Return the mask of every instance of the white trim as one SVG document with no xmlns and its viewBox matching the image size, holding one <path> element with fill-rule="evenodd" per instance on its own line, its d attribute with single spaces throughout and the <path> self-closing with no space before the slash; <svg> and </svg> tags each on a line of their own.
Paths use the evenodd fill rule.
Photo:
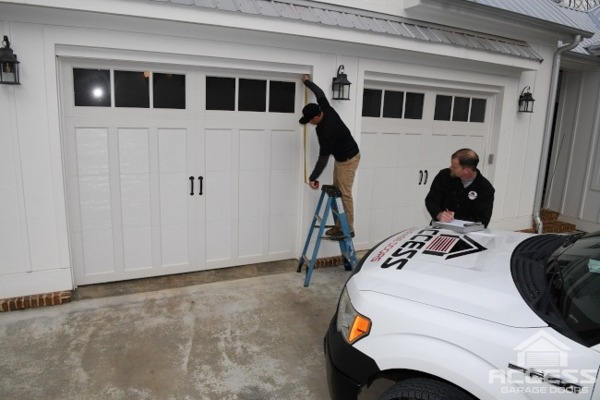
<svg viewBox="0 0 600 400">
<path fill-rule="evenodd" d="M 73 288 L 71 277 L 71 270 L 67 268 L 42 271 L 36 271 L 25 273 L 2 275 L 2 279 L 0 279 L 0 297 L 5 299 L 15 297 L 30 295 L 72 290 Z"/>
</svg>

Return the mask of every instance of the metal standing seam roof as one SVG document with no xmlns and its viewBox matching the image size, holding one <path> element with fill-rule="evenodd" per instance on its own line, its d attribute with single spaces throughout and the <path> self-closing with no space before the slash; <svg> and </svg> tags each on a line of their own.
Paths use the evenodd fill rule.
<svg viewBox="0 0 600 400">
<path fill-rule="evenodd" d="M 586 12 L 572 9 L 561 5 L 552 0 L 467 0 L 465 1 L 508 11 L 530 17 L 568 27 L 590 32 L 596 32 L 598 28 L 594 22 L 589 17 Z"/>
<path fill-rule="evenodd" d="M 176 6 L 185 6 L 268 17 L 286 19 L 356 30 L 434 43 L 450 45 L 533 60 L 542 62 L 542 57 L 533 50 L 527 43 L 504 38 L 486 35 L 433 24 L 419 22 L 382 14 L 368 12 L 346 7 L 338 7 L 306 0 L 146 0 L 145 1 L 167 3 Z"/>
<path fill-rule="evenodd" d="M 586 50 L 591 46 L 600 44 L 600 6 L 588 11 L 575 10 L 561 5 L 552 0 L 465 0 L 470 2 L 504 10 L 550 22 L 565 26 L 582 30 L 594 33 L 592 37 L 583 39 L 579 45 L 570 52 L 588 55 L 592 52 Z"/>
</svg>

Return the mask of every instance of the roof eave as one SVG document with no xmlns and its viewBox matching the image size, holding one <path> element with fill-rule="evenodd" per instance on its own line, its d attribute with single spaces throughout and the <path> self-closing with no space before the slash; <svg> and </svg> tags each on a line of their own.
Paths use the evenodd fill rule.
<svg viewBox="0 0 600 400">
<path fill-rule="evenodd" d="M 558 31 L 573 36 L 580 35 L 584 38 L 589 38 L 593 36 L 595 32 L 592 32 L 548 21 L 514 12 L 476 3 L 466 0 L 414 0 L 415 4 L 410 7 L 415 8 L 429 4 L 434 4 L 447 5 L 490 15 L 496 17 L 507 19 L 520 24 L 524 24 L 533 25 L 539 28 L 554 31 Z"/>
</svg>

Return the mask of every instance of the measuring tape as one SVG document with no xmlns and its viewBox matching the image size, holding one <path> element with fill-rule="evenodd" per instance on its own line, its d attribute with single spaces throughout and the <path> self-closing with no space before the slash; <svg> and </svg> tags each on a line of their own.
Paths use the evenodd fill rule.
<svg viewBox="0 0 600 400">
<path fill-rule="evenodd" d="M 307 131 L 307 124 L 303 124 L 303 136 L 304 158 L 304 183 L 308 184 L 307 163 L 307 148 L 308 144 Z M 303 82 L 304 90 L 304 107 L 307 103 L 307 87 L 306 87 Z"/>
</svg>

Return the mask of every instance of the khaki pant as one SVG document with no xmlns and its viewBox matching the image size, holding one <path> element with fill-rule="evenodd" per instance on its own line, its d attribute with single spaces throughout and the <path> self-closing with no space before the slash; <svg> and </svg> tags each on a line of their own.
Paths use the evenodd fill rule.
<svg viewBox="0 0 600 400">
<path fill-rule="evenodd" d="M 342 201 L 350 231 L 354 231 L 354 212 L 352 192 L 352 188 L 358 166 L 360 159 L 360 152 L 356 156 L 346 161 L 341 162 L 335 161 L 333 173 L 333 185 L 339 189 L 342 195 Z M 336 225 L 340 226 L 339 221 Z"/>
</svg>

